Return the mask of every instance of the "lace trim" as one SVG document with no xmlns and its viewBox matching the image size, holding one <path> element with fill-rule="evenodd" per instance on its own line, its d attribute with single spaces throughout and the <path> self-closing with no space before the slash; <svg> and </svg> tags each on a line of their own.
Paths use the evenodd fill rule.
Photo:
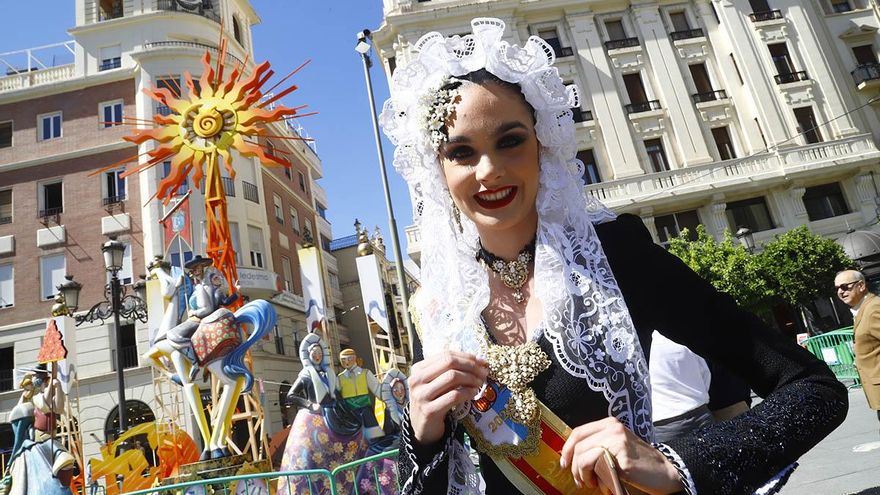
<svg viewBox="0 0 880 495">
<path fill-rule="evenodd" d="M 411 422 L 409 405 L 404 409 L 401 428 L 401 443 L 404 448 L 405 454 L 411 463 L 412 467 L 411 471 L 404 482 L 401 485 L 401 494 L 405 495 L 410 494 L 414 495 L 422 493 L 424 482 L 444 461 L 447 457 L 447 454 L 452 451 L 452 443 L 454 439 L 453 430 L 449 430 L 449 421 L 447 421 L 447 432 L 445 442 L 443 446 L 424 467 L 420 467 L 418 458 L 415 452 L 415 447 Z"/>
<path fill-rule="evenodd" d="M 758 489 L 754 492 L 754 495 L 772 495 L 777 493 L 781 490 L 795 470 L 800 465 L 796 462 L 795 462 L 787 466 L 763 486 Z"/>
<path fill-rule="evenodd" d="M 667 445 L 662 443 L 656 443 L 652 445 L 671 462 L 678 472 L 680 479 L 685 488 L 684 491 L 687 495 L 697 495 L 697 491 L 693 480 L 690 473 L 685 464 L 678 454 L 673 449 Z"/>
</svg>

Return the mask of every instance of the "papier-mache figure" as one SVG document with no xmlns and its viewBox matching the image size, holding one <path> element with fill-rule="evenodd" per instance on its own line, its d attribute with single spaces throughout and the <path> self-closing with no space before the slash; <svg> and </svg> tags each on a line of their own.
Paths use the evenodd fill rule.
<svg viewBox="0 0 880 495">
<path fill-rule="evenodd" d="M 352 349 L 346 349 L 340 352 L 340 362 L 345 369 L 337 376 L 337 388 L 341 398 L 355 415 L 359 417 L 363 424 L 365 437 L 369 440 L 373 440 L 384 435 L 376 419 L 374 411 L 374 397 L 380 397 L 379 383 L 372 371 L 359 366 L 356 352 Z"/>
<path fill-rule="evenodd" d="M 28 373 L 22 381 L 23 394 L 21 400 L 11 414 L 16 437 L 14 450 L 9 462 L 11 467 L 0 484 L 0 493 L 7 495 L 71 495 L 70 486 L 76 461 L 53 436 L 60 413 L 64 408 L 66 397 L 55 375 L 55 366 L 51 375 L 46 369 L 45 364 L 41 364 L 32 373 Z"/>
<path fill-rule="evenodd" d="M 281 471 L 300 470 L 319 468 L 331 470 L 337 466 L 361 458 L 366 450 L 359 418 L 352 414 L 343 402 L 337 400 L 337 378 L 330 366 L 330 349 L 317 333 L 309 333 L 300 344 L 299 353 L 303 367 L 287 395 L 287 401 L 300 407 L 292 425 L 282 460 Z M 288 495 L 307 492 L 311 486 L 303 476 L 293 479 L 281 478 L 278 488 L 278 495 Z M 317 477 L 312 480 L 313 493 L 329 493 L 330 488 L 325 477 Z M 342 484 L 342 492 L 348 493 L 354 476 L 350 479 L 339 480 Z"/>
<path fill-rule="evenodd" d="M 403 417 L 405 408 L 409 401 L 409 391 L 408 380 L 405 374 L 399 370 L 392 368 L 385 373 L 381 387 L 381 397 L 385 404 L 385 417 L 383 428 L 386 435 L 397 437 L 400 431 L 400 427 Z"/>
</svg>

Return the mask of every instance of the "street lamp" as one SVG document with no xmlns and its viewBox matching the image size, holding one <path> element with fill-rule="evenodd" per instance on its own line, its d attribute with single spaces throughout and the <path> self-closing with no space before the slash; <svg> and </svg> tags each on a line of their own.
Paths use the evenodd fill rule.
<svg viewBox="0 0 880 495">
<path fill-rule="evenodd" d="M 369 54 L 371 48 L 370 41 L 371 32 L 367 28 L 357 34 L 357 41 L 355 49 L 361 56 L 363 64 L 372 121 L 386 205 L 392 243 L 397 269 L 398 284 L 401 291 L 404 323 L 410 336 L 410 354 L 413 354 L 412 343 L 413 330 L 408 309 L 409 292 L 406 282 L 405 273 L 395 217 L 393 211 L 379 129 L 373 93 L 370 71 L 372 64 Z"/>
<path fill-rule="evenodd" d="M 745 249 L 750 253 L 754 251 L 755 245 L 754 237 L 751 230 L 747 227 L 741 226 L 734 235 L 740 242 Z"/>
<path fill-rule="evenodd" d="M 143 323 L 147 323 L 146 292 L 145 276 L 141 275 L 139 281 L 133 285 L 134 294 L 126 294 L 127 290 L 118 277 L 118 273 L 123 268 L 125 245 L 113 236 L 101 247 L 106 271 L 111 275 L 110 282 L 105 288 L 105 300 L 94 305 L 83 315 L 74 315 L 79 306 L 79 296 L 83 285 L 73 280 L 71 275 L 65 275 L 66 281 L 57 286 L 66 307 L 66 312 L 62 312 L 74 318 L 77 326 L 85 322 L 93 322 L 98 321 L 102 324 L 112 316 L 114 321 L 116 341 L 115 358 L 117 381 L 119 434 L 127 430 L 125 390 L 121 343 L 121 330 L 120 317 L 128 319 L 137 319 Z"/>
</svg>

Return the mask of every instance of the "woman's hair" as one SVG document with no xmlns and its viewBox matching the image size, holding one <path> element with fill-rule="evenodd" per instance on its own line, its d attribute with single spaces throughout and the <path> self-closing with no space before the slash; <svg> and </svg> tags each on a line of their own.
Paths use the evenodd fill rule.
<svg viewBox="0 0 880 495">
<path fill-rule="evenodd" d="M 438 90 L 438 93 L 459 89 L 464 81 L 483 86 L 494 84 L 498 86 L 509 90 L 518 95 L 532 116 L 533 123 L 537 122 L 534 108 L 526 99 L 519 84 L 503 80 L 485 69 L 480 69 L 461 76 L 452 78 Z M 447 124 L 451 115 L 441 115 L 442 125 L 438 130 L 443 135 L 444 140 L 448 140 L 448 129 Z M 441 107 L 444 102 L 437 100 L 430 113 L 435 114 L 444 110 Z"/>
</svg>

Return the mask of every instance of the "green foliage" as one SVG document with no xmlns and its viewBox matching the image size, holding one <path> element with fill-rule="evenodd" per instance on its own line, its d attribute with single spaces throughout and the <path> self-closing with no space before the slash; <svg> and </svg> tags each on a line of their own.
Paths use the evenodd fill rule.
<svg viewBox="0 0 880 495">
<path fill-rule="evenodd" d="M 761 311 L 768 306 L 773 295 L 770 289 L 770 283 L 755 256 L 751 255 L 746 249 L 734 241 L 730 233 L 726 232 L 723 241 L 717 242 L 700 224 L 697 228 L 697 239 L 690 242 L 685 229 L 680 237 L 674 238 L 670 241 L 669 252 L 681 258 L 688 266 L 718 289 L 732 296 L 739 305 L 756 312 Z"/>
<path fill-rule="evenodd" d="M 851 267 L 853 263 L 846 255 L 841 246 L 832 240 L 810 232 L 807 227 L 802 225 L 778 236 L 764 247 L 763 251 L 758 255 L 763 269 L 772 280 L 771 289 L 775 296 L 791 304 L 806 304 L 818 297 L 828 293 L 833 283 L 834 276 L 838 271 Z"/>
<path fill-rule="evenodd" d="M 691 242 L 687 237 L 687 232 L 683 231 L 681 236 L 670 241 L 669 252 L 679 257 L 696 272 L 719 290 L 732 296 L 742 307 L 757 313 L 764 312 L 776 302 L 783 301 L 792 304 L 806 304 L 829 291 L 836 272 L 852 266 L 841 247 L 832 240 L 812 233 L 806 226 L 801 226 L 778 236 L 764 246 L 763 252 L 752 254 L 736 242 L 728 230 L 722 241 L 718 242 L 700 225 L 697 229 L 697 239 Z"/>
</svg>

